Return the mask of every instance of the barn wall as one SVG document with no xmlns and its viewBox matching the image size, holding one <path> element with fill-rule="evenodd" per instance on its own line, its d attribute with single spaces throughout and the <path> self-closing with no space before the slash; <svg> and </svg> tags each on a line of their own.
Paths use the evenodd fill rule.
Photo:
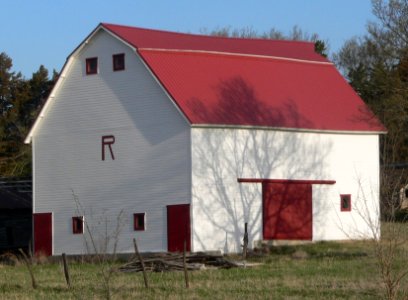
<svg viewBox="0 0 408 300">
<path fill-rule="evenodd" d="M 137 237 L 140 250 L 160 251 L 167 250 L 166 204 L 190 203 L 191 195 L 190 130 L 187 123 L 151 75 L 139 57 L 129 48 L 103 31 L 98 33 L 73 60 L 63 82 L 33 138 L 34 166 L 34 213 L 53 212 L 54 228 L 54 254 L 66 253 L 75 254 L 87 253 L 86 246 L 91 246 L 89 235 L 72 234 L 72 216 L 84 215 L 86 224 L 91 231 L 99 250 L 114 238 L 118 215 L 122 226 L 118 248 L 118 252 L 133 252 L 132 238 Z M 125 53 L 126 71 L 112 72 L 112 54 Z M 99 75 L 85 75 L 85 59 L 89 57 L 98 57 Z M 146 231 L 133 231 L 133 213 L 146 213 Z M 115 160 L 105 146 L 105 161 L 102 160 L 102 136 L 113 135 L 116 141 L 111 145 Z"/>
<path fill-rule="evenodd" d="M 371 231 L 367 223 L 368 219 L 377 223 L 379 210 L 378 192 L 379 178 L 378 135 L 368 135 L 325 134 L 241 129 L 221 129 L 193 128 L 192 133 L 192 190 L 193 247 L 195 251 L 217 249 L 227 252 L 239 252 L 243 237 L 244 223 L 248 221 L 250 245 L 262 238 L 262 187 L 260 183 L 238 183 L 237 178 L 295 179 L 320 180 L 336 180 L 336 185 L 313 185 L 313 240 L 336 240 L 367 237 Z M 352 194 L 352 212 L 340 212 L 340 194 Z"/>
</svg>

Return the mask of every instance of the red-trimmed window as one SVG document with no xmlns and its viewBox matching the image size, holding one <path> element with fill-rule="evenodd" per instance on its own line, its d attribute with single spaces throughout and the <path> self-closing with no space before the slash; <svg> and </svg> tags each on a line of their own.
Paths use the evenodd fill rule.
<svg viewBox="0 0 408 300">
<path fill-rule="evenodd" d="M 349 194 L 342 194 L 341 196 L 340 194 L 341 206 L 341 211 L 351 211 L 351 195 Z"/>
<path fill-rule="evenodd" d="M 76 217 L 72 217 L 72 222 L 73 234 L 83 234 L 84 228 L 84 217 L 82 216 L 74 216 Z"/>
<path fill-rule="evenodd" d="M 92 57 L 94 58 L 87 58 L 86 61 L 86 74 L 88 75 L 97 74 L 98 70 L 98 58 L 96 57 Z"/>
<path fill-rule="evenodd" d="M 113 55 L 113 70 L 116 71 L 120 71 L 125 69 L 125 54 L 123 53 L 119 54 L 117 54 Z"/>
<path fill-rule="evenodd" d="M 145 213 L 136 213 L 132 216 L 134 216 L 134 230 L 137 231 L 144 231 L 145 229 Z"/>
</svg>

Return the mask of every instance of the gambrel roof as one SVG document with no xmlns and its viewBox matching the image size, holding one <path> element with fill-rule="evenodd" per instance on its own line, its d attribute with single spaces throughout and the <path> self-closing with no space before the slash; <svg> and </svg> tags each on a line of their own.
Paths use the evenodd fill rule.
<svg viewBox="0 0 408 300">
<path fill-rule="evenodd" d="M 383 127 L 354 91 L 344 80 L 332 64 L 326 64 L 294 61 L 264 57 L 239 56 L 224 54 L 200 53 L 184 51 L 140 50 L 138 51 L 193 125 L 235 125 L 295 129 L 342 131 L 384 131 Z"/>
<path fill-rule="evenodd" d="M 386 133 L 385 128 L 346 81 L 331 62 L 314 51 L 314 44 L 310 42 L 283 41 L 256 39 L 228 38 L 186 34 L 101 23 L 79 47 L 74 51 L 73 56 L 98 30 L 105 30 L 129 46 L 137 52 L 192 126 L 223 126 L 269 128 L 288 130 L 295 130 L 364 133 Z M 30 142 L 35 125 L 25 141 Z"/>
</svg>

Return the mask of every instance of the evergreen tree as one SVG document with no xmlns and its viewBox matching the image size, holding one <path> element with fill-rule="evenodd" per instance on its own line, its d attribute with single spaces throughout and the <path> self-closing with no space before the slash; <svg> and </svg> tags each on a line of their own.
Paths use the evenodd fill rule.
<svg viewBox="0 0 408 300">
<path fill-rule="evenodd" d="M 12 65 L 12 60 L 4 53 L 0 53 L 0 112 L 2 116 L 0 119 L 0 177 L 15 176 L 31 176 L 31 147 L 23 143 L 24 140 L 38 113 L 49 94 L 59 74 L 54 71 L 52 81 L 48 77 L 48 71 L 44 66 L 40 66 L 37 72 L 33 73 L 31 80 L 24 79 L 20 72 L 16 74 L 11 71 Z"/>
<path fill-rule="evenodd" d="M 12 61 L 10 57 L 9 57 L 3 52 L 1 53 L 0 54 L 0 114 L 4 115 L 10 107 L 10 86 L 14 73 L 11 72 L 12 65 Z"/>
</svg>

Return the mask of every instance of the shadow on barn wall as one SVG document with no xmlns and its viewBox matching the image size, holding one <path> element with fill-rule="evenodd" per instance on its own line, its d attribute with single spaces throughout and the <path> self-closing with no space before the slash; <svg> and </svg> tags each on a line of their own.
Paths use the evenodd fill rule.
<svg viewBox="0 0 408 300">
<path fill-rule="evenodd" d="M 228 128 L 201 129 L 196 128 L 192 138 L 193 148 L 192 152 L 193 170 L 193 200 L 194 218 L 199 220 L 193 229 L 193 238 L 200 248 L 209 249 L 208 241 L 224 241 L 224 251 L 240 251 L 244 229 L 244 222 L 248 222 L 250 246 L 254 240 L 262 239 L 262 185 L 258 183 L 238 183 L 237 178 L 286 179 L 328 179 L 326 158 L 332 147 L 331 143 L 323 140 L 316 134 L 305 136 L 295 132 L 285 132 L 273 130 L 234 129 Z M 217 88 L 218 101 L 213 110 L 208 110 L 204 99 L 191 99 L 190 108 L 204 119 L 218 120 L 226 116 L 232 124 L 245 124 L 245 122 L 260 124 L 273 120 L 274 124 L 291 128 L 308 128 L 312 123 L 300 114 L 293 99 L 288 99 L 285 106 L 271 110 L 267 108 L 263 101 L 257 97 L 256 92 L 247 81 L 239 76 L 226 81 L 221 81 Z M 314 212 L 314 226 L 318 228 L 322 217 Z M 319 204 L 319 211 L 329 208 L 329 201 Z M 319 188 L 314 197 L 321 197 Z M 302 211 L 297 217 L 302 218 Z M 305 224 L 311 220 L 304 219 Z"/>
</svg>

